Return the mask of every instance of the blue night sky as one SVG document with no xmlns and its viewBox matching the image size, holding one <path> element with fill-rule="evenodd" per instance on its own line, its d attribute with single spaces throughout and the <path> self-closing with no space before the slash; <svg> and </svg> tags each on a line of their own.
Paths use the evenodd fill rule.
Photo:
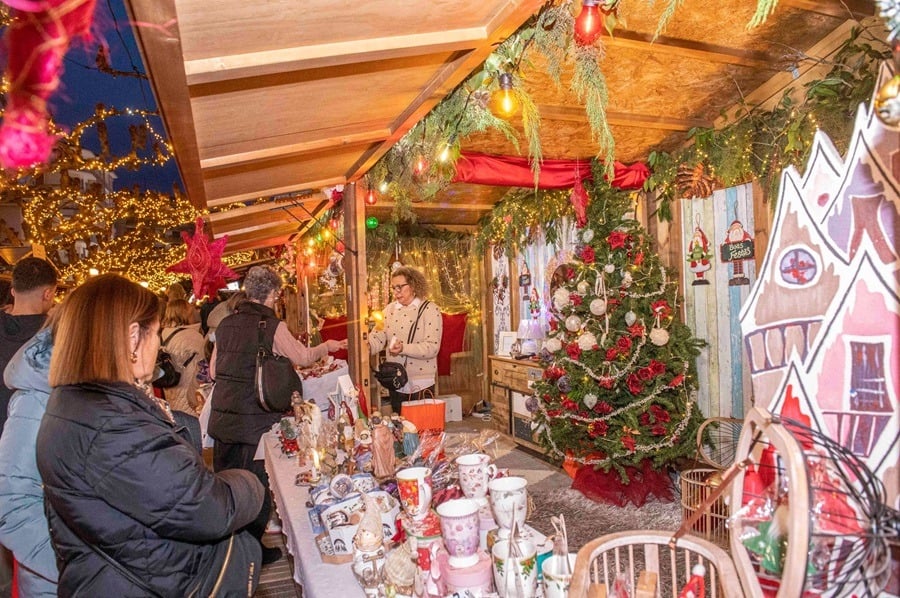
<svg viewBox="0 0 900 598">
<path fill-rule="evenodd" d="M 72 126 L 91 116 L 97 103 L 120 109 L 130 108 L 154 110 L 156 106 L 149 81 L 132 77 L 114 76 L 99 71 L 95 66 L 95 58 L 99 44 L 104 41 L 110 48 L 110 61 L 114 70 L 145 73 L 141 57 L 134 39 L 127 13 L 121 0 L 98 0 L 94 20 L 95 38 L 87 43 L 76 42 L 66 56 L 61 85 L 51 101 L 51 112 L 56 123 Z M 116 189 L 128 188 L 137 183 L 142 188 L 170 192 L 175 184 L 182 187 L 175 162 L 173 158 L 163 167 L 147 166 L 138 171 L 122 169 L 114 172 L 118 176 Z M 108 121 L 109 135 L 113 153 L 120 156 L 131 148 L 127 125 L 140 122 L 140 118 L 129 121 L 126 117 L 115 117 Z M 92 130 L 85 137 L 83 146 L 98 153 L 100 147 L 96 136 Z M 167 137 L 160 118 L 154 118 L 153 125 L 158 133 Z"/>
</svg>

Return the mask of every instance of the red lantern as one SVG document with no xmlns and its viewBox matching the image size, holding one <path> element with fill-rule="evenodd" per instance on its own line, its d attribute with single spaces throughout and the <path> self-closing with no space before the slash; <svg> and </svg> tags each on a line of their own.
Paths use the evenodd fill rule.
<svg viewBox="0 0 900 598">
<path fill-rule="evenodd" d="M 574 29 L 574 40 L 579 45 L 585 46 L 593 44 L 600 37 L 603 26 L 603 19 L 598 8 L 598 0 L 583 0 L 582 9 L 575 22 Z"/>
</svg>

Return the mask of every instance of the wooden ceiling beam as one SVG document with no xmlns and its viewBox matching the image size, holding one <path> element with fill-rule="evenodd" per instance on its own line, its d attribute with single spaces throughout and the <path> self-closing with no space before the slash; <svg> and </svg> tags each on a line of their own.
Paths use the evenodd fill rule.
<svg viewBox="0 0 900 598">
<path fill-rule="evenodd" d="M 247 217 L 253 214 L 275 210 L 284 206 L 289 207 L 298 204 L 310 204 L 319 202 L 326 199 L 322 193 L 313 193 L 307 197 L 304 197 L 291 200 L 289 204 L 282 201 L 274 200 L 262 202 L 248 206 L 234 208 L 208 214 L 205 218 L 208 222 L 213 223 L 228 220 Z"/>
<path fill-rule="evenodd" d="M 253 192 L 220 197 L 208 200 L 207 204 L 209 208 L 223 206 L 233 203 L 263 198 L 287 193 L 291 193 L 308 189 L 317 189 L 325 187 L 343 184 L 347 182 L 345 177 L 334 177 L 324 179 L 307 181 L 294 185 L 278 188 L 261 189 Z"/>
<path fill-rule="evenodd" d="M 876 12 L 875 0 L 781 0 L 778 6 L 785 6 L 834 17 L 848 19 L 859 19 L 874 16 Z"/>
<path fill-rule="evenodd" d="M 191 86 L 288 72 L 429 54 L 463 51 L 478 47 L 485 42 L 487 35 L 484 26 L 452 30 L 337 42 L 207 58 L 185 61 L 186 82 Z"/>
<path fill-rule="evenodd" d="M 612 126 L 619 126 L 672 131 L 688 131 L 693 128 L 700 128 L 711 127 L 713 122 L 699 119 L 684 119 L 659 116 L 642 115 L 613 111 L 607 111 L 607 122 Z M 583 107 L 575 106 L 549 105 L 539 105 L 538 108 L 542 119 L 582 123 L 587 123 L 587 117 Z"/>
<path fill-rule="evenodd" d="M 490 211 L 495 207 L 491 204 L 475 204 L 420 202 L 414 202 L 409 206 L 415 211 L 425 211 L 446 210 L 455 212 L 462 211 Z M 375 207 L 387 210 L 393 210 L 397 202 L 389 201 L 379 201 Z"/>
<path fill-rule="evenodd" d="M 168 137 L 173 145 L 175 158 L 189 201 L 196 207 L 202 209 L 206 206 L 205 190 L 200 166 L 196 132 L 191 111 L 183 109 L 191 102 L 184 72 L 182 68 L 182 49 L 174 0 L 156 0 L 149 2 L 134 0 L 124 0 L 131 23 L 168 23 L 167 27 L 133 27 L 134 36 L 147 72 L 153 75 L 148 79 Z"/>
<path fill-rule="evenodd" d="M 762 53 L 742 50 L 690 40 L 660 36 L 655 39 L 652 34 L 623 30 L 616 32 L 614 37 L 604 36 L 602 42 L 607 49 L 624 48 L 638 50 L 644 52 L 658 52 L 709 62 L 729 64 L 751 68 L 772 70 L 772 57 Z"/>
<path fill-rule="evenodd" d="M 544 0 L 509 0 L 489 21 L 483 43 L 471 50 L 461 52 L 440 69 L 412 102 L 395 120 L 391 128 L 393 133 L 378 145 L 366 151 L 346 173 L 346 180 L 355 181 L 361 177 L 422 118 L 460 83 L 494 51 L 494 45 L 503 41 L 517 30 L 519 26 L 540 9 Z"/>
<path fill-rule="evenodd" d="M 276 236 L 261 238 L 253 238 L 234 243 L 230 237 L 223 253 L 226 255 L 239 252 L 283 245 L 289 241 L 293 233 L 289 233 Z"/>
<path fill-rule="evenodd" d="M 251 144 L 259 149 L 250 149 L 246 143 L 210 148 L 208 152 L 211 156 L 200 160 L 201 168 L 209 170 L 265 160 L 301 155 L 307 153 L 338 148 L 347 146 L 368 144 L 380 142 L 390 135 L 390 129 L 382 127 L 368 128 L 372 125 L 366 124 L 362 126 L 356 125 L 341 128 L 316 131 L 321 137 L 307 141 L 272 145 L 272 139 L 255 139 Z"/>
</svg>

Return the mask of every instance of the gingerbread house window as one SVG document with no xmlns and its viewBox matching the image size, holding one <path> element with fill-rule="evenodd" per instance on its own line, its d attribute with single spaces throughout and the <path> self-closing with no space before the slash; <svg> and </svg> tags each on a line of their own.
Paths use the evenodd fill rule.
<svg viewBox="0 0 900 598">
<path fill-rule="evenodd" d="M 819 271 L 819 264 L 817 259 L 811 252 L 804 248 L 795 246 L 787 249 L 783 252 L 779 261 L 779 269 L 782 283 L 791 286 L 806 286 L 812 284 L 818 275 Z"/>
</svg>

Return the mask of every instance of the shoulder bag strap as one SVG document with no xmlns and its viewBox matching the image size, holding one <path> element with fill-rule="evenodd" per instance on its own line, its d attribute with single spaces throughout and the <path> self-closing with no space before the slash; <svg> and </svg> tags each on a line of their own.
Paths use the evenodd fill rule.
<svg viewBox="0 0 900 598">
<path fill-rule="evenodd" d="M 185 329 L 184 327 L 179 327 L 171 333 L 162 341 L 161 345 L 164 349 L 165 348 L 168 342 L 178 333 Z"/>
<path fill-rule="evenodd" d="M 419 309 L 415 320 L 413 325 L 410 330 L 407 343 L 410 343 L 414 340 L 417 329 L 418 322 L 419 322 L 421 317 L 424 310 L 431 301 L 425 300 L 422 304 Z"/>
<path fill-rule="evenodd" d="M 260 352 L 273 353 L 274 333 L 274 330 L 270 336 L 268 333 L 268 323 L 267 318 L 263 317 L 259 319 L 258 328 L 258 351 Z M 276 322 L 276 329 L 278 324 Z"/>
<path fill-rule="evenodd" d="M 144 582 L 121 564 L 100 548 L 92 543 L 85 540 L 77 530 L 69 528 L 88 547 L 107 562 L 111 566 L 131 583 L 153 598 L 162 598 L 161 594 L 151 588 Z"/>
</svg>

